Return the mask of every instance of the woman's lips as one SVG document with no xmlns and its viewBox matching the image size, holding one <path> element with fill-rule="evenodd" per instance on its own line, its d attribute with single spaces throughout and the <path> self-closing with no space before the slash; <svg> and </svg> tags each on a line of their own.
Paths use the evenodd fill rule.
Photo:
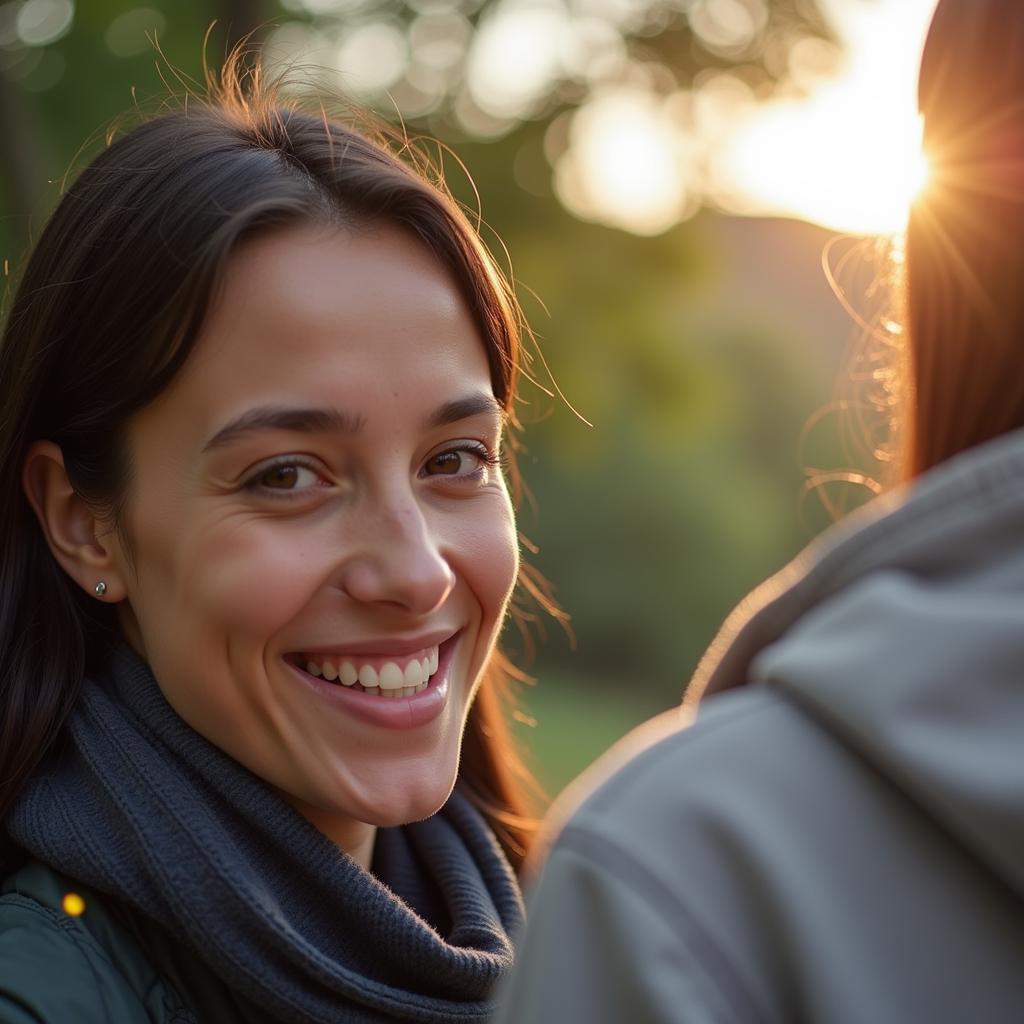
<svg viewBox="0 0 1024 1024">
<path fill-rule="evenodd" d="M 430 722 L 442 712 L 447 702 L 450 690 L 450 669 L 460 632 L 438 645 L 432 661 L 427 650 L 428 666 L 435 666 L 427 679 L 413 686 L 411 694 L 407 685 L 396 685 L 382 689 L 380 676 L 386 672 L 390 683 L 393 679 L 391 665 L 396 673 L 400 662 L 410 665 L 418 660 L 422 671 L 422 657 L 410 656 L 405 659 L 379 657 L 382 662 L 376 685 L 364 686 L 359 680 L 349 684 L 324 678 L 322 666 L 319 677 L 289 657 L 285 662 L 306 684 L 335 706 L 370 724 L 391 728 L 414 728 Z M 367 657 L 359 669 L 359 679 L 363 678 L 363 664 L 372 668 L 372 658 Z M 321 655 L 322 664 L 329 660 Z"/>
</svg>

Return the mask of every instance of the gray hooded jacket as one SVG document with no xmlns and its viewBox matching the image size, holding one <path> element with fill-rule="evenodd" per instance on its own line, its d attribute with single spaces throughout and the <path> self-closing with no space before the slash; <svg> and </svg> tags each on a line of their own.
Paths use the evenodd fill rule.
<svg viewBox="0 0 1024 1024">
<path fill-rule="evenodd" d="M 713 693 L 690 725 L 687 708 L 645 726 L 596 770 L 603 782 L 584 801 L 557 838 L 536 891 L 520 961 L 506 996 L 499 1024 L 621 1024 L 827 1021 L 848 1024 L 1024 1021 L 1024 432 L 1014 433 L 952 459 L 907 490 L 879 500 L 830 532 L 736 611 L 702 663 L 692 691 Z"/>
</svg>

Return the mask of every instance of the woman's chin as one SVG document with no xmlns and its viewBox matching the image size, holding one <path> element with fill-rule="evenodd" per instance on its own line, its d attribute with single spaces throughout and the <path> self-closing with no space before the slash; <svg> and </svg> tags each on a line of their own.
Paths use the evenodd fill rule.
<svg viewBox="0 0 1024 1024">
<path fill-rule="evenodd" d="M 401 826 L 428 818 L 440 810 L 448 798 L 454 785 L 454 774 L 450 781 L 446 779 L 439 784 L 435 777 L 428 785 L 421 782 L 414 788 L 393 785 L 385 789 L 372 785 L 359 787 L 357 792 L 348 786 L 343 797 L 339 799 L 340 786 L 330 798 L 322 792 L 301 797 L 282 789 L 277 790 L 289 804 L 312 824 L 344 848 L 348 848 L 359 833 L 368 827 L 384 828 Z"/>
<path fill-rule="evenodd" d="M 433 815 L 445 804 L 454 786 L 456 773 L 440 775 L 436 772 L 424 773 L 411 780 L 395 779 L 385 786 L 376 781 L 356 786 L 339 787 L 332 798 L 321 797 L 314 804 L 296 805 L 300 811 L 323 826 L 331 823 L 340 827 L 345 820 L 375 827 L 395 827 L 422 820 Z"/>
<path fill-rule="evenodd" d="M 394 827 L 408 824 L 428 818 L 441 809 L 449 797 L 452 787 L 435 787 L 429 792 L 424 792 L 413 795 L 406 794 L 401 798 L 391 795 L 365 807 L 363 813 L 358 815 L 359 820 L 377 827 Z"/>
</svg>

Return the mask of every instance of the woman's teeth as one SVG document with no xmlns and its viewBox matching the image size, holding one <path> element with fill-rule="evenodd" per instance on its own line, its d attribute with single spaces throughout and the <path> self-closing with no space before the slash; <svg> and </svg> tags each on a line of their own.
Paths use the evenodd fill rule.
<svg viewBox="0 0 1024 1024">
<path fill-rule="evenodd" d="M 438 669 L 438 647 L 434 646 L 416 657 L 385 661 L 376 666 L 356 661 L 321 656 L 305 658 L 305 668 L 308 673 L 332 682 L 336 681 L 347 687 L 355 687 L 369 693 L 391 698 L 407 697 L 426 689 L 430 678 Z"/>
</svg>

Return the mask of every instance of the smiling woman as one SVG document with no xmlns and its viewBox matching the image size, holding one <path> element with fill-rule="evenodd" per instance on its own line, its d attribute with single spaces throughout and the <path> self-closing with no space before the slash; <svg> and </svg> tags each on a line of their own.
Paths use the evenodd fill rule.
<svg viewBox="0 0 1024 1024">
<path fill-rule="evenodd" d="M 29 492 L 64 567 L 84 581 L 103 575 L 124 636 L 150 666 L 171 706 L 195 729 L 280 791 L 337 844 L 369 867 L 376 826 L 401 824 L 430 816 L 445 802 L 457 774 L 462 728 L 500 625 L 517 569 L 513 518 L 497 461 L 505 413 L 493 393 L 486 348 L 448 272 L 418 240 L 388 225 L 340 230 L 335 226 L 300 225 L 241 242 L 226 266 L 218 300 L 209 311 L 189 360 L 160 396 L 133 416 L 126 429 L 133 481 L 121 522 L 131 547 L 112 534 L 104 551 L 80 548 L 77 504 L 67 503 L 59 454 L 53 442 L 36 442 L 30 450 Z M 355 668 L 356 679 L 329 680 L 331 665 Z M 425 681 L 422 660 L 437 670 Z"/>
<path fill-rule="evenodd" d="M 519 360 L 518 321 L 508 289 L 453 201 L 363 134 L 280 104 L 270 90 L 243 91 L 230 65 L 218 92 L 201 104 L 154 118 L 112 144 L 65 194 L 28 263 L 6 324 L 0 356 L 0 456 L 8 486 L 0 495 L 0 769 L 6 881 L 0 903 L 0 1006 L 5 1020 L 483 1021 L 522 914 L 515 874 L 529 843 L 524 780 L 501 718 L 498 640 L 519 567 L 502 440 L 511 423 Z"/>
</svg>

